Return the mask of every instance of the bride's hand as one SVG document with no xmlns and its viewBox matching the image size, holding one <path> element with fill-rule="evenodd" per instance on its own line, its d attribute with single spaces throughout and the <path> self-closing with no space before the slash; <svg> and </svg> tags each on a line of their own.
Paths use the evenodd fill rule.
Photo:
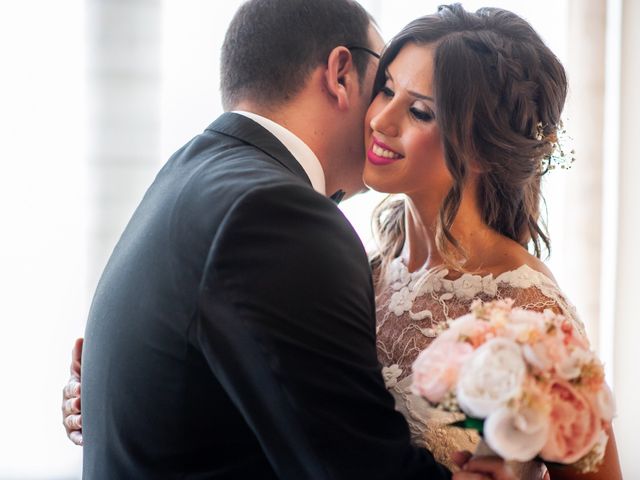
<svg viewBox="0 0 640 480">
<path fill-rule="evenodd" d="M 82 418 L 80 413 L 81 403 L 81 399 L 80 395 L 81 389 L 81 363 L 83 339 L 79 338 L 75 343 L 72 352 L 72 360 L 70 369 L 71 373 L 70 379 L 63 389 L 62 412 L 63 422 L 67 435 L 72 442 L 77 445 L 82 445 L 83 441 L 82 434 Z"/>
<path fill-rule="evenodd" d="M 462 470 L 453 475 L 452 480 L 518 480 L 512 469 L 499 457 L 491 456 L 484 456 L 472 457 L 471 453 L 467 452 L 455 452 L 452 457 L 454 461 Z"/>
</svg>

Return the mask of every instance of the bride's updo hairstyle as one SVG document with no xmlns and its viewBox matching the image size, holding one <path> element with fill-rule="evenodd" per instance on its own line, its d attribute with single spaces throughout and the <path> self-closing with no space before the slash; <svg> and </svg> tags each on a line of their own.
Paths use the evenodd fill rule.
<svg viewBox="0 0 640 480">
<path fill-rule="evenodd" d="M 438 13 L 417 19 L 405 27 L 389 44 L 381 59 L 374 87 L 374 98 L 384 85 L 386 69 L 406 44 L 434 45 L 434 90 L 436 106 L 436 121 L 442 136 L 446 164 L 454 183 L 440 206 L 437 228 L 437 248 L 448 267 L 461 272 L 466 256 L 450 231 L 460 205 L 463 189 L 472 165 L 478 170 L 477 200 L 484 222 L 496 231 L 526 247 L 531 246 L 536 256 L 541 257 L 541 242 L 550 252 L 550 242 L 540 218 L 542 159 L 551 154 L 567 92 L 567 82 L 563 66 L 530 25 L 520 17 L 508 11 L 495 8 L 483 8 L 474 13 L 465 11 L 460 4 L 439 7 Z M 378 206 L 374 215 L 373 226 L 380 252 L 372 259 L 372 265 L 384 271 L 391 260 L 399 255 L 405 240 L 405 216 L 404 201 L 390 197 Z"/>
</svg>

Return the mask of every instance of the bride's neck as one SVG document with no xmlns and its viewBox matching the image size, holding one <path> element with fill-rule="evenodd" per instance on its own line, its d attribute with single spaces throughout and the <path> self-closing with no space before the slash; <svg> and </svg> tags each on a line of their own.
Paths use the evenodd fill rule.
<svg viewBox="0 0 640 480">
<path fill-rule="evenodd" d="M 441 266 L 445 263 L 436 246 L 436 227 L 440 207 L 439 202 L 418 199 L 407 196 L 406 203 L 405 228 L 406 234 L 403 254 L 408 269 L 412 272 L 424 267 L 429 269 Z M 469 256 L 464 266 L 465 270 L 471 270 L 479 268 L 484 264 L 483 259 L 499 240 L 499 235 L 483 222 L 472 194 L 464 193 L 460 207 L 450 230 L 452 234 L 462 248 Z"/>
<path fill-rule="evenodd" d="M 408 269 L 412 272 L 421 268 L 425 265 L 431 267 L 443 262 L 435 246 L 435 240 L 436 236 L 435 227 L 435 221 L 437 212 L 429 212 L 429 214 L 423 209 L 419 208 L 415 201 L 408 196 L 405 203 L 405 243 L 403 251 L 404 260 Z"/>
</svg>

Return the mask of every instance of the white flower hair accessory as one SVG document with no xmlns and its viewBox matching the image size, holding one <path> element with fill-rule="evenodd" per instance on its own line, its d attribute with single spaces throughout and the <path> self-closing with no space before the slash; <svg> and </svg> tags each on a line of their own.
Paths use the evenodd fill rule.
<svg viewBox="0 0 640 480">
<path fill-rule="evenodd" d="M 543 175 L 557 168 L 566 170 L 571 168 L 575 160 L 575 150 L 569 147 L 572 143 L 573 139 L 568 134 L 561 120 L 556 126 L 553 133 L 549 134 L 545 134 L 545 130 L 550 126 L 539 122 L 536 126 L 536 140 L 548 142 L 552 147 L 551 153 L 542 158 L 540 168 Z"/>
</svg>

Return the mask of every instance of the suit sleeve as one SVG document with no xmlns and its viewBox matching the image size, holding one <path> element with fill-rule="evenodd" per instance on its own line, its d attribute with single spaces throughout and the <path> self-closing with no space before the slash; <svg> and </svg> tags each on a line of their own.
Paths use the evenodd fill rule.
<svg viewBox="0 0 640 480">
<path fill-rule="evenodd" d="M 229 212 L 212 245 L 200 291 L 200 312 L 197 322 L 197 339 L 211 369 L 254 432 L 278 476 L 284 479 L 327 479 L 378 478 L 429 479 L 450 478 L 448 470 L 435 462 L 428 452 L 410 446 L 407 422 L 394 410 L 392 398 L 384 386 L 375 349 L 375 311 L 370 273 L 364 251 L 352 228 L 333 204 L 305 186 L 282 185 L 265 188 L 246 195 Z"/>
</svg>

